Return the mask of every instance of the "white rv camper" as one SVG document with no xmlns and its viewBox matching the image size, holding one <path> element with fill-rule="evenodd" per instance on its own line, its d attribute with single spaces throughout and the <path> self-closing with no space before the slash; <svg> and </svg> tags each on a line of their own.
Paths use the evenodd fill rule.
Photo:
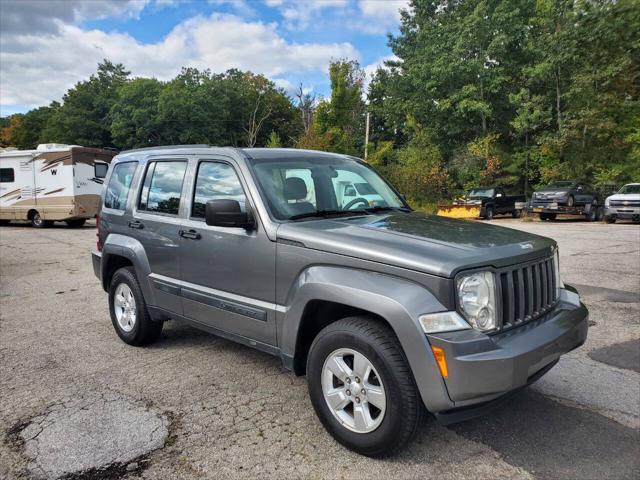
<svg viewBox="0 0 640 480">
<path fill-rule="evenodd" d="M 60 144 L 41 144 L 34 150 L 7 150 L 0 152 L 0 222 L 5 223 L 10 220 L 29 220 L 34 227 L 46 227 L 54 221 L 64 221 L 70 226 L 75 227 L 83 225 L 87 219 L 96 215 L 104 177 L 115 151 Z"/>
</svg>

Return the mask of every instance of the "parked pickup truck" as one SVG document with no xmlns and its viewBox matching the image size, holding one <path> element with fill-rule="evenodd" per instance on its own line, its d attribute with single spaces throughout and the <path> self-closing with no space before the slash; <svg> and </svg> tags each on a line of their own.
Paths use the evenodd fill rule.
<svg viewBox="0 0 640 480">
<path fill-rule="evenodd" d="M 307 378 L 312 406 L 323 424 L 339 443 L 370 457 L 390 455 L 402 448 L 415 434 L 426 410 L 444 424 L 464 420 L 503 404 L 504 397 L 538 379 L 556 364 L 560 356 L 585 343 L 589 316 L 575 289 L 561 282 L 558 248 L 554 240 L 516 230 L 413 212 L 400 194 L 364 162 L 349 156 L 302 150 L 217 148 L 188 146 L 133 150 L 116 156 L 108 172 L 98 224 L 97 249 L 92 255 L 94 271 L 108 295 L 111 321 L 117 334 L 127 345 L 142 346 L 158 340 L 166 320 L 174 319 L 279 357 L 286 368 Z M 348 209 L 337 199 L 343 181 L 366 184 L 367 195 L 379 196 L 384 205 L 355 201 Z M 282 391 L 283 401 L 306 403 Z M 247 397 L 261 388 L 244 385 Z"/>
<path fill-rule="evenodd" d="M 612 223 L 619 219 L 630 219 L 635 222 L 640 222 L 640 183 L 630 183 L 622 187 L 617 193 L 606 198 L 605 203 L 605 222 Z"/>
<path fill-rule="evenodd" d="M 456 218 L 483 218 L 490 221 L 495 215 L 509 214 L 516 218 L 520 217 L 522 211 L 526 206 L 526 197 L 523 195 L 507 195 L 502 187 L 497 186 L 495 187 L 480 187 L 472 189 L 462 199 L 455 201 L 449 205 L 438 205 L 438 215 Z"/>
</svg>

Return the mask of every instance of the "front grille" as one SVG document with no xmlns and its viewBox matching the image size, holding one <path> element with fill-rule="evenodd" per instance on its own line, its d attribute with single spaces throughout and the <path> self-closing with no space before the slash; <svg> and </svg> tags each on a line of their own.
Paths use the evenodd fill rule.
<svg viewBox="0 0 640 480">
<path fill-rule="evenodd" d="M 640 200 L 611 200 L 610 202 L 610 206 L 615 207 L 640 207 Z"/>
<path fill-rule="evenodd" d="M 498 308 L 502 325 L 501 330 L 506 330 L 523 324 L 536 319 L 551 310 L 557 302 L 556 288 L 554 270 L 554 256 L 531 263 L 516 266 L 500 272 L 498 285 L 500 302 Z"/>
</svg>

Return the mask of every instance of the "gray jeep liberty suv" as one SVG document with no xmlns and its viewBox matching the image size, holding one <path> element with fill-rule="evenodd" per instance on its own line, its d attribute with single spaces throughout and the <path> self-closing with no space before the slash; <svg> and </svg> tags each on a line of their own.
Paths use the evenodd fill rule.
<svg viewBox="0 0 640 480">
<path fill-rule="evenodd" d="M 508 393 L 527 385 L 548 371 L 563 354 L 585 343 L 588 313 L 575 290 L 560 280 L 557 245 L 553 240 L 511 229 L 412 212 L 401 196 L 365 162 L 349 156 L 304 150 L 211 148 L 204 145 L 131 150 L 115 157 L 106 178 L 92 267 L 108 294 L 111 319 L 118 336 L 129 345 L 146 345 L 158 339 L 164 320 L 179 319 L 204 330 L 280 357 L 287 368 L 307 376 L 311 401 L 323 425 L 342 445 L 369 456 L 392 455 L 412 438 L 426 409 L 446 424 L 470 418 L 509 398 Z"/>
</svg>

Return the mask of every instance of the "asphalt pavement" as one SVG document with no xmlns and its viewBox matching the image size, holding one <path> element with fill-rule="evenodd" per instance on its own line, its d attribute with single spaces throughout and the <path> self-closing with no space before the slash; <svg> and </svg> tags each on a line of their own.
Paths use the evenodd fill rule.
<svg viewBox="0 0 640 480">
<path fill-rule="evenodd" d="M 497 218 L 491 223 L 551 237 L 558 240 L 563 281 L 576 285 L 592 315 L 587 344 L 567 355 L 541 380 L 486 417 L 443 428 L 428 417 L 411 446 L 397 457 L 377 461 L 353 453 L 338 445 L 322 427 L 310 405 L 305 379 L 282 369 L 279 359 L 174 322 L 166 322 L 161 341 L 147 348 L 133 348 L 120 341 L 110 324 L 106 294 L 93 274 L 89 254 L 95 243 L 95 227 L 34 229 L 25 225 L 0 226 L 0 479 L 8 478 L 186 478 L 344 478 L 348 479 L 415 478 L 461 479 L 532 478 L 557 479 L 640 479 L 640 225 L 561 221 L 546 223 Z"/>
</svg>

